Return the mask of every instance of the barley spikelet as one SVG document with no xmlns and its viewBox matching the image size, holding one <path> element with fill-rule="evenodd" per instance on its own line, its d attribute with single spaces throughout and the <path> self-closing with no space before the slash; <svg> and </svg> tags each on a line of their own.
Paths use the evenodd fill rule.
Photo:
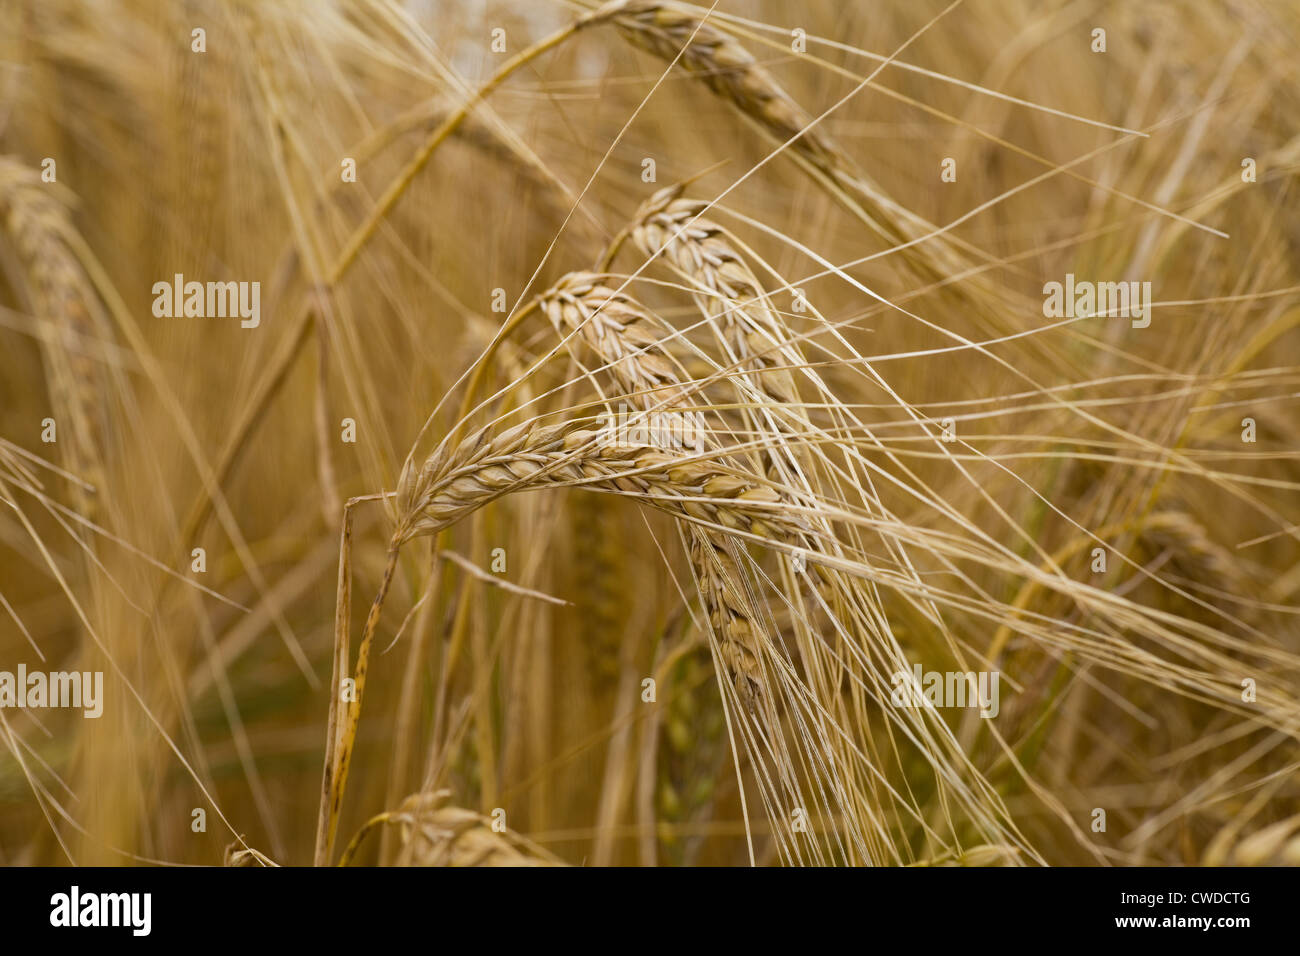
<svg viewBox="0 0 1300 956">
<path fill-rule="evenodd" d="M 668 336 L 643 308 L 628 296 L 611 288 L 600 275 L 576 271 L 565 276 L 539 299 L 543 309 L 560 335 L 576 334 L 606 365 L 627 398 L 642 408 L 678 405 L 688 393 L 679 372 L 665 350 Z"/>
<path fill-rule="evenodd" d="M 756 368 L 754 379 L 762 393 L 774 402 L 798 408 L 799 399 L 791 367 L 802 364 L 802 358 L 789 341 L 789 334 L 758 279 L 734 247 L 724 229 L 701 214 L 707 203 L 680 197 L 681 186 L 670 186 L 657 192 L 637 212 L 631 235 L 638 248 L 648 257 L 661 256 L 696 289 L 695 298 L 703 313 L 713 320 L 735 358 Z"/>
<path fill-rule="evenodd" d="M 763 696 L 765 684 L 760 644 L 762 639 L 758 615 L 747 594 L 738 564 L 729 549 L 729 544 L 723 536 L 698 533 L 691 536 L 690 553 L 692 564 L 696 571 L 713 632 L 719 638 L 719 654 L 731 677 L 740 702 L 752 709 Z"/>
<path fill-rule="evenodd" d="M 396 570 L 400 547 L 415 537 L 438 533 L 499 496 L 532 488 L 583 485 L 629 495 L 682 519 L 761 538 L 782 539 L 804 532 L 807 522 L 767 483 L 731 465 L 702 456 L 621 441 L 607 429 L 593 432 L 581 420 L 549 426 L 532 420 L 493 435 L 488 427 L 449 449 L 446 441 L 420 464 L 409 458 L 404 466 L 392 504 L 395 527 L 381 581 L 365 623 L 354 672 L 355 696 L 342 718 L 334 709 L 330 721 L 342 720 L 337 749 L 328 751 L 317 843 L 317 862 L 328 860 L 349 769 L 375 630 Z M 337 624 L 345 634 L 347 589 L 340 588 Z"/>
<path fill-rule="evenodd" d="M 267 867 L 275 867 L 279 865 L 275 861 L 257 849 L 244 846 L 242 834 L 240 839 L 227 845 L 223 854 L 223 866 L 236 868 Z"/>
<path fill-rule="evenodd" d="M 702 214 L 706 204 L 681 197 L 681 186 L 671 186 L 659 191 L 639 208 L 630 235 L 646 258 L 661 257 L 694 291 L 692 296 L 719 340 L 728 365 L 738 365 L 738 374 L 728 377 L 738 388 L 742 416 L 750 433 L 776 436 L 763 448 L 759 465 L 775 486 L 801 488 L 810 499 L 816 501 L 805 443 L 812 426 L 796 384 L 795 369 L 820 386 L 781 316 L 738 248 L 739 244 L 726 230 Z M 827 583 L 823 570 L 814 565 L 813 574 L 802 583 L 822 590 Z M 831 537 L 830 527 L 823 522 L 813 521 L 828 541 Z M 737 673 L 747 672 L 748 661 L 741 660 Z"/>
</svg>

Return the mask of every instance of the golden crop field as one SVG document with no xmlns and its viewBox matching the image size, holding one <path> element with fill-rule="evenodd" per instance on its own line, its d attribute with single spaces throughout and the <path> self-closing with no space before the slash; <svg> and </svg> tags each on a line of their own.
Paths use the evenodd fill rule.
<svg viewBox="0 0 1300 956">
<path fill-rule="evenodd" d="M 1300 863 L 1300 7 L 1288 2 L 678 0 L 0 0 L 0 863 L 11 865 L 1127 866 Z"/>
</svg>

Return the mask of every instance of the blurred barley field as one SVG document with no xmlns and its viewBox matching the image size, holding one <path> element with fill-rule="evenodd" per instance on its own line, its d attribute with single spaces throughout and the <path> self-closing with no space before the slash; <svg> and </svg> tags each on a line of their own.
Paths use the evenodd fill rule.
<svg viewBox="0 0 1300 956">
<path fill-rule="evenodd" d="M 1300 7 L 1288 1 L 923 0 L 859 3 L 393 0 L 0 0 L 0 671 L 103 673 L 102 714 L 8 702 L 0 673 L 0 862 L 9 865 L 1183 865 L 1300 863 L 1300 64 Z M 928 697 L 928 674 L 962 676 Z"/>
</svg>

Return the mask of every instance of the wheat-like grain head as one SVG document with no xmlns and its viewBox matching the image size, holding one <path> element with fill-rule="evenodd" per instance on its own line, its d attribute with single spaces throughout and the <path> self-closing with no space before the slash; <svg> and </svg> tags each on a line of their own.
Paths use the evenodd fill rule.
<svg viewBox="0 0 1300 956">
<path fill-rule="evenodd" d="M 398 519 L 395 540 L 399 543 L 451 526 L 490 501 L 507 494 L 545 486 L 588 486 L 636 497 L 676 517 L 756 537 L 781 540 L 804 532 L 807 521 L 768 483 L 711 456 L 625 441 L 610 429 L 592 430 L 583 421 L 556 425 L 530 421 L 493 435 L 486 428 L 451 450 L 439 449 L 419 466 L 405 469 L 397 491 Z"/>
<path fill-rule="evenodd" d="M 111 329 L 91 283 L 66 241 L 72 226 L 66 205 L 56 197 L 57 186 L 41 182 L 40 175 L 12 157 L 0 157 L 0 220 L 23 273 L 22 277 L 34 315 L 48 326 L 40 341 L 51 401 L 68 468 L 96 489 L 102 489 L 111 436 L 108 418 L 109 378 L 95 352 L 111 337 Z M 94 518 L 99 509 L 95 498 L 79 486 L 73 486 L 73 502 L 84 517 Z"/>
</svg>

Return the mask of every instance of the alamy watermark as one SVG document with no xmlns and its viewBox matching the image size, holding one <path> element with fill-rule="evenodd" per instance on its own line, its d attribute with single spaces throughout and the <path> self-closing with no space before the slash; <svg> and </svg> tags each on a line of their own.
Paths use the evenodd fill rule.
<svg viewBox="0 0 1300 956">
<path fill-rule="evenodd" d="M 599 429 L 606 441 L 616 446 L 639 447 L 645 446 L 676 450 L 702 448 L 706 427 L 702 414 L 695 412 L 667 411 L 644 411 L 621 404 L 616 412 L 604 411 L 598 418 Z"/>
<path fill-rule="evenodd" d="M 240 317 L 242 328 L 256 328 L 260 323 L 260 281 L 238 281 L 215 282 L 185 281 L 183 274 L 175 274 L 172 281 L 160 281 L 153 284 L 152 289 L 154 296 L 152 311 L 155 317 L 190 317 L 211 318 Z"/>
<path fill-rule="evenodd" d="M 912 708 L 931 706 L 937 708 L 957 708 L 978 707 L 982 718 L 996 718 L 1000 709 L 1000 671 L 954 672 L 924 671 L 918 662 L 910 671 L 898 671 L 890 678 L 894 688 L 891 697 L 894 706 Z"/>
<path fill-rule="evenodd" d="M 38 671 L 28 672 L 25 664 L 19 664 L 16 672 L 0 671 L 0 708 L 81 708 L 86 718 L 99 718 L 103 711 L 103 672 L 44 672 Z"/>
<path fill-rule="evenodd" d="M 114 893 L 82 893 L 78 885 L 72 885 L 68 893 L 56 893 L 51 898 L 50 926 L 64 928 L 89 927 L 129 927 L 135 937 L 149 936 L 151 929 L 151 892 Z"/>
<path fill-rule="evenodd" d="M 1151 321 L 1151 283 L 1132 281 L 1110 282 L 1094 282 L 1086 280 L 1076 280 L 1074 274 L 1068 273 L 1064 283 L 1052 281 L 1043 286 L 1044 301 L 1043 314 L 1047 318 L 1117 317 L 1132 318 L 1132 328 L 1147 328 Z"/>
</svg>

